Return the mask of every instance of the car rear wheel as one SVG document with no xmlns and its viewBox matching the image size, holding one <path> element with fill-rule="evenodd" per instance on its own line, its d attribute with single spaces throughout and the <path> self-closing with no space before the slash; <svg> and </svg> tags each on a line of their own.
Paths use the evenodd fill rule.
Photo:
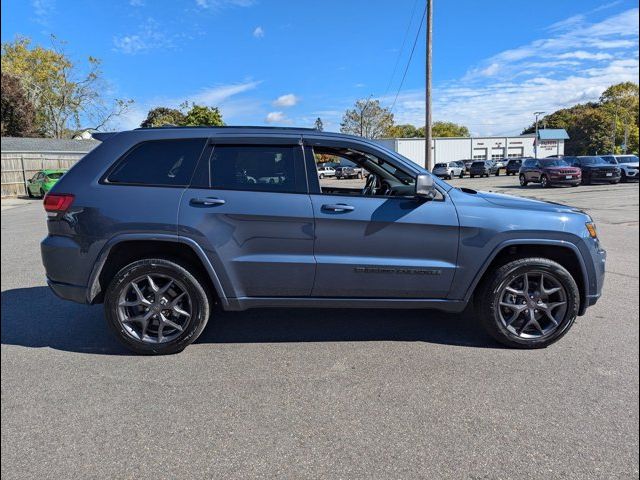
<svg viewBox="0 0 640 480">
<path fill-rule="evenodd" d="M 526 187 L 528 184 L 528 180 L 527 182 L 526 178 L 524 174 L 521 174 L 519 177 L 520 184 L 522 187 Z"/>
<path fill-rule="evenodd" d="M 35 198 L 30 188 L 28 187 L 26 187 L 26 192 L 29 198 Z"/>
<path fill-rule="evenodd" d="M 519 348 L 538 348 L 545 347 L 561 338 L 572 326 L 579 310 L 580 296 L 578 287 L 573 277 L 562 265 L 545 258 L 525 258 L 510 262 L 495 270 L 486 281 L 480 291 L 478 306 L 483 325 L 490 335 L 504 345 Z"/>
<path fill-rule="evenodd" d="M 44 198 L 46 194 L 46 191 L 45 193 L 44 189 L 41 188 L 40 191 L 40 198 Z"/>
<path fill-rule="evenodd" d="M 112 280 L 105 294 L 104 306 L 108 323 L 120 342 L 129 349 L 139 354 L 170 354 L 179 352 L 198 338 L 208 321 L 213 303 L 211 296 L 203 282 L 182 266 L 169 260 L 156 258 L 136 261 L 121 269 Z"/>
</svg>

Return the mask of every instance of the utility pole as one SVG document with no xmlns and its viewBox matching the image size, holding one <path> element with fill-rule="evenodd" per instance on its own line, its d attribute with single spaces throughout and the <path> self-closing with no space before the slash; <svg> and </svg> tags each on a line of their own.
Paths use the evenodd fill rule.
<svg viewBox="0 0 640 480">
<path fill-rule="evenodd" d="M 534 150 L 534 155 L 535 159 L 538 159 L 538 141 L 539 143 L 538 134 L 538 121 L 539 115 L 541 115 L 545 113 L 544 111 L 536 111 L 538 112 L 534 112 L 535 118 L 535 129 Z"/>
<path fill-rule="evenodd" d="M 617 118 L 617 107 L 616 110 L 614 117 L 612 128 L 612 147 L 611 154 L 615 154 L 616 138 Z"/>
<path fill-rule="evenodd" d="M 432 101 L 431 97 L 432 79 L 432 36 L 433 0 L 426 0 L 427 3 L 426 8 L 426 93 L 425 144 L 425 168 L 430 172 L 433 168 L 432 133 Z"/>
</svg>

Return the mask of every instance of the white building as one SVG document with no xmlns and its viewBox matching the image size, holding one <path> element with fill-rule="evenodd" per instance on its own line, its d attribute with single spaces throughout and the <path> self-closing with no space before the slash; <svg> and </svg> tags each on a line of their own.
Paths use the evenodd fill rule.
<svg viewBox="0 0 640 480">
<path fill-rule="evenodd" d="M 441 137 L 433 139 L 432 146 L 434 163 L 439 163 L 466 159 L 485 160 L 525 157 L 535 157 L 535 134 L 508 137 L 502 136 L 472 137 Z M 376 140 L 381 144 L 403 155 L 421 166 L 425 167 L 425 138 L 392 138 Z M 554 155 L 564 155 L 564 143 L 568 136 L 564 129 L 539 129 L 539 136 L 537 157 L 542 158 Z M 431 164 L 428 169 L 434 168 Z"/>
</svg>

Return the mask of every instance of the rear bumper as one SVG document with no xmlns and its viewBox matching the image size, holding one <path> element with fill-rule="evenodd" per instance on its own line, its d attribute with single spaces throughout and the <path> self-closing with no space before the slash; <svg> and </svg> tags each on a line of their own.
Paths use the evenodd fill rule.
<svg viewBox="0 0 640 480">
<path fill-rule="evenodd" d="M 59 282 L 55 282 L 47 278 L 47 284 L 57 297 L 62 299 L 84 304 L 88 303 L 87 300 L 87 288 L 83 286 L 72 285 Z"/>
</svg>

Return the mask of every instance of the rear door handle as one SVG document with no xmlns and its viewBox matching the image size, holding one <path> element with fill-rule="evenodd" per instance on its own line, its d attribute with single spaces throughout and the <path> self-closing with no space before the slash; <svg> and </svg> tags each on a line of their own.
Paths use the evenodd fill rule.
<svg viewBox="0 0 640 480">
<path fill-rule="evenodd" d="M 225 204 L 225 200 L 219 198 L 213 197 L 206 197 L 202 198 L 193 198 L 189 201 L 191 205 L 204 206 L 216 206 Z"/>
<path fill-rule="evenodd" d="M 352 211 L 356 208 L 355 207 L 345 204 L 326 204 L 322 205 L 322 207 L 323 211 L 324 210 L 336 212 L 348 212 Z"/>
</svg>

